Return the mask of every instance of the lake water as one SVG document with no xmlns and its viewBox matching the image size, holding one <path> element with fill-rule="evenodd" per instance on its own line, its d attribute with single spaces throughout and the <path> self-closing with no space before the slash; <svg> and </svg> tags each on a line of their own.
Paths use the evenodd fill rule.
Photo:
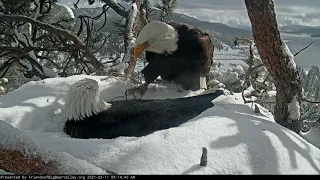
<svg viewBox="0 0 320 180">
<path fill-rule="evenodd" d="M 305 69 L 309 69 L 312 65 L 315 65 L 320 67 L 320 38 L 313 37 L 300 35 L 285 34 L 281 34 L 283 39 L 287 40 L 287 44 L 291 52 L 294 54 L 299 51 L 305 47 L 313 41 L 316 41 L 312 45 L 303 51 L 298 55 L 295 58 L 296 63 L 300 66 Z"/>
</svg>

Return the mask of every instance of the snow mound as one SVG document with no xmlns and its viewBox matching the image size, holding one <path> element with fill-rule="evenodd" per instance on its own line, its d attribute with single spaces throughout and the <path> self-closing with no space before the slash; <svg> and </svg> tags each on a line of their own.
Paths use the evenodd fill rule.
<svg viewBox="0 0 320 180">
<path fill-rule="evenodd" d="M 3 121 L 0 121 L 0 135 L 1 139 L 0 144 L 0 149 L 9 150 L 16 150 L 23 153 L 28 157 L 33 158 L 39 158 L 47 162 L 54 162 L 58 163 L 57 165 L 59 174 L 106 174 L 106 172 L 100 168 L 93 165 L 83 160 L 72 157 L 70 154 L 63 152 L 57 152 L 48 150 L 43 147 L 39 144 L 35 142 L 30 138 L 28 134 L 19 130 L 19 129 L 15 128 L 8 124 Z M 1 169 L 0 174 L 7 174 L 10 172 L 6 172 Z"/>
<path fill-rule="evenodd" d="M 259 106 L 261 113 L 254 113 L 253 107 L 244 104 L 240 94 L 224 95 L 212 101 L 216 105 L 178 127 L 156 132 L 144 137 L 120 137 L 113 139 L 73 139 L 63 133 L 62 128 L 65 119 L 61 116 L 68 88 L 77 81 L 84 78 L 91 78 L 98 81 L 101 97 L 106 101 L 124 99 L 123 92 L 128 88 L 127 83 L 116 78 L 112 77 L 102 81 L 100 76 L 93 76 L 79 75 L 65 78 L 52 78 L 41 81 L 28 83 L 16 90 L 0 97 L 0 119 L 26 133 L 30 139 L 23 139 L 24 135 L 17 138 L 33 147 L 29 151 L 38 150 L 30 140 L 59 155 L 50 157 L 58 159 L 66 158 L 65 165 L 71 168 L 66 173 L 81 173 L 94 174 L 103 173 L 102 168 L 121 174 L 320 174 L 320 150 L 316 147 L 294 132 L 275 123 L 271 113 Z M 197 95 L 204 91 L 183 91 L 170 87 L 154 84 L 150 84 L 147 92 L 143 98 L 147 99 L 154 98 L 159 99 L 184 97 Z M 208 151 L 208 167 L 199 167 L 202 147 L 206 147 Z M 2 125 L 0 138 L 8 137 L 9 131 L 2 130 L 8 128 L 8 125 Z M 9 144 L 15 144 L 13 139 L 8 139 L 6 143 L 1 142 L 1 146 L 5 147 Z M 76 167 L 81 167 L 82 171 L 80 172 Z M 73 163 L 76 158 L 78 163 Z"/>
</svg>

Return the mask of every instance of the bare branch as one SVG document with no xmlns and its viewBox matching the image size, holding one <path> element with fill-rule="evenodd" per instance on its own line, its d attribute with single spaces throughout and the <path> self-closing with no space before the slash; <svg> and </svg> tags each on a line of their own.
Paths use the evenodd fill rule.
<svg viewBox="0 0 320 180">
<path fill-rule="evenodd" d="M 116 4 L 115 2 L 117 1 L 114 0 L 100 0 L 112 8 L 116 13 L 125 18 L 127 18 L 129 16 L 129 12 L 124 9 L 124 8 L 119 5 L 119 3 Z"/>
<path fill-rule="evenodd" d="M 308 100 L 305 98 L 303 98 L 302 101 L 303 101 L 314 104 L 320 104 L 320 101 L 314 101 Z"/>
<path fill-rule="evenodd" d="M 44 48 L 39 47 L 27 46 L 22 48 L 12 47 L 1 47 L 2 50 L 5 51 L 18 52 L 23 53 L 27 53 L 31 51 L 63 51 L 68 52 L 68 50 L 62 47 L 52 48 L 48 48 L 42 47 Z"/>
<path fill-rule="evenodd" d="M 298 52 L 293 55 L 296 56 L 306 49 L 314 43 L 316 41 L 314 41 L 312 42 L 304 48 L 299 51 Z"/>
<path fill-rule="evenodd" d="M 106 37 L 105 38 L 101 46 L 94 51 L 93 54 L 94 54 L 98 52 L 103 48 L 107 41 L 107 39 L 112 35 L 110 34 Z"/>
</svg>

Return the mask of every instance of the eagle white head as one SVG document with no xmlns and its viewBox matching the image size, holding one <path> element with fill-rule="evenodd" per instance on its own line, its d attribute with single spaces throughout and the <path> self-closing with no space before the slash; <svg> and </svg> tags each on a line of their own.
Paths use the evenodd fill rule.
<svg viewBox="0 0 320 180">
<path fill-rule="evenodd" d="M 136 46 L 134 49 L 134 56 L 136 57 L 140 57 L 140 56 L 144 51 L 148 51 L 161 54 L 161 53 L 165 53 L 165 52 L 169 54 L 177 50 L 178 33 L 177 32 L 173 27 L 163 22 L 159 21 L 152 21 L 143 27 L 138 36 L 136 40 Z"/>
<path fill-rule="evenodd" d="M 78 81 L 71 85 L 67 93 L 67 97 L 65 105 L 65 116 L 66 114 L 68 120 L 81 120 L 87 117 L 89 117 L 100 112 L 105 110 L 111 107 L 111 104 L 105 102 L 100 96 L 99 88 L 98 86 L 98 82 L 95 80 L 87 78 Z"/>
</svg>

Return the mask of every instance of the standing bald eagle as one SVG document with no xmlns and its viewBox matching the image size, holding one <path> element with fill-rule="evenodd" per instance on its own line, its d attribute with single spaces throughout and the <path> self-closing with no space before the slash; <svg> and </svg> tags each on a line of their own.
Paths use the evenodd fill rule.
<svg viewBox="0 0 320 180">
<path fill-rule="evenodd" d="M 210 38 L 209 34 L 198 29 L 182 23 L 173 22 L 173 21 L 166 23 L 158 21 L 152 21 L 142 28 L 136 40 L 136 46 L 134 49 L 134 55 L 136 58 L 141 56 L 144 51 L 145 53 L 148 64 L 141 72 L 144 76 L 146 82 L 143 86 L 142 94 L 146 91 L 148 84 L 154 81 L 159 76 L 164 80 L 171 81 L 182 86 L 184 89 L 191 90 L 198 90 L 203 88 L 206 89 L 206 77 L 209 73 L 213 58 L 214 46 Z"/>
</svg>

